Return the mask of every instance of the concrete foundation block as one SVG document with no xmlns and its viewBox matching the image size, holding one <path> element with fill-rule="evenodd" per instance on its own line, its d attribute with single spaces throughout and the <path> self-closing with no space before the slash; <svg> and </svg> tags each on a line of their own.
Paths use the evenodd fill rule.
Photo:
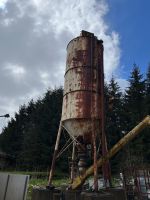
<svg viewBox="0 0 150 200">
<path fill-rule="evenodd" d="M 32 195 L 32 200 L 63 200 L 61 199 L 68 200 L 126 200 L 125 190 L 124 192 L 124 190 L 120 188 L 116 188 L 106 189 L 99 192 L 98 193 L 94 192 L 88 192 L 86 191 L 82 192 L 79 190 L 73 191 L 75 190 L 68 190 L 64 191 L 60 190 L 50 190 L 45 188 L 35 187 L 37 188 L 33 188 Z"/>
<path fill-rule="evenodd" d="M 81 195 L 81 191 L 77 190 L 73 191 L 75 190 L 66 190 L 64 193 L 64 199 L 67 200 L 80 200 Z"/>
<path fill-rule="evenodd" d="M 81 195 L 81 200 L 115 200 L 115 198 L 112 194 L 108 193 L 103 193 L 99 192 L 101 193 L 89 192 L 82 192 Z"/>
<path fill-rule="evenodd" d="M 35 187 L 34 189 L 33 187 L 32 194 L 32 200 L 53 200 L 53 195 L 54 191 L 52 190 L 47 189 L 45 188 Z"/>
<path fill-rule="evenodd" d="M 108 192 L 112 194 L 115 198 L 115 200 L 127 200 L 125 190 L 122 188 L 110 188 L 106 190 Z"/>
<path fill-rule="evenodd" d="M 53 196 L 53 200 L 61 200 L 62 198 L 62 193 L 54 193 Z"/>
</svg>

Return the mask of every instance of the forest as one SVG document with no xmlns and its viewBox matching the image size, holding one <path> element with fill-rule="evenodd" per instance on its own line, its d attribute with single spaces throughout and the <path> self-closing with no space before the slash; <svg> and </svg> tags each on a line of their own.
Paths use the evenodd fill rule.
<svg viewBox="0 0 150 200">
<path fill-rule="evenodd" d="M 20 106 L 19 111 L 15 113 L 15 117 L 11 118 L 7 126 L 3 128 L 2 132 L 0 135 L 0 150 L 12 156 L 14 161 L 11 167 L 17 170 L 47 170 L 50 166 L 53 154 L 55 142 L 61 115 L 63 93 L 63 89 L 61 86 L 60 88 L 48 89 L 44 95 L 36 100 L 31 99 L 28 104 Z M 128 79 L 128 86 L 123 92 L 117 82 L 117 81 L 113 76 L 109 82 L 105 82 L 105 130 L 107 138 L 108 148 L 109 149 L 122 137 L 143 119 L 146 115 L 150 114 L 150 65 L 149 65 L 145 74 L 142 74 L 139 67 L 135 64 L 134 64 Z M 111 160 L 111 168 L 114 173 L 120 168 L 125 165 L 141 163 L 146 165 L 150 164 L 150 141 L 149 130 L 145 129 L 140 135 L 129 144 Z M 68 164 L 67 166 L 69 152 L 62 155 L 61 159 L 57 161 L 57 167 L 61 170 L 68 170 Z M 65 137 L 62 137 L 62 146 L 65 142 Z"/>
</svg>

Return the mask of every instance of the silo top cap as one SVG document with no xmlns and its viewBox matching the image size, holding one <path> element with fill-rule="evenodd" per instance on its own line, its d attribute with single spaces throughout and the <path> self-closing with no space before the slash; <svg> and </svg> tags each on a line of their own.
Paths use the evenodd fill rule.
<svg viewBox="0 0 150 200">
<path fill-rule="evenodd" d="M 94 36 L 94 33 L 91 33 L 87 31 L 83 30 L 82 30 L 80 34 L 81 35 L 77 37 L 72 39 L 68 44 L 67 47 L 68 49 L 69 44 L 73 41 L 81 37 L 88 37 L 93 39 L 94 37 L 96 39 L 98 43 L 100 43 L 103 47 L 103 40 L 98 40 L 96 36 Z"/>
<path fill-rule="evenodd" d="M 94 37 L 94 33 L 91 33 L 84 30 L 82 30 L 80 34 L 80 36 L 90 37 Z"/>
</svg>

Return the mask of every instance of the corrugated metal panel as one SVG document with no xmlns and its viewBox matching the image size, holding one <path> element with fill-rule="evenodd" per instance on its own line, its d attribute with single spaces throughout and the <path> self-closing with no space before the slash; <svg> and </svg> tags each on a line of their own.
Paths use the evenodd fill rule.
<svg viewBox="0 0 150 200">
<path fill-rule="evenodd" d="M 9 174 L 5 173 L 0 173 L 0 200 L 24 200 L 26 199 L 27 187 L 28 182 L 29 178 L 29 176 L 27 175 Z"/>
</svg>

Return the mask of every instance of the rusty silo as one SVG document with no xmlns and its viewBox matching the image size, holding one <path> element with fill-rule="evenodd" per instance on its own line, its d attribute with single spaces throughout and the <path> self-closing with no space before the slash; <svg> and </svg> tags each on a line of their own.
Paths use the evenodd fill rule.
<svg viewBox="0 0 150 200">
<path fill-rule="evenodd" d="M 63 102 L 62 115 L 59 129 L 57 137 L 55 149 L 49 180 L 49 186 L 51 183 L 56 156 L 58 153 L 58 147 L 60 139 L 61 133 L 62 128 L 66 129 L 71 138 L 73 142 L 77 147 L 79 157 L 78 166 L 80 171 L 84 170 L 85 166 L 86 155 L 86 151 L 87 145 L 92 144 L 90 145 L 94 146 L 96 136 L 99 136 L 101 139 L 101 143 L 105 143 L 105 136 L 103 135 L 104 125 L 103 95 L 104 80 L 103 69 L 103 41 L 96 38 L 93 33 L 82 31 L 80 36 L 70 41 L 67 47 L 67 52 L 66 67 L 65 76 L 64 91 Z M 107 151 L 104 144 L 102 148 L 102 152 Z M 96 159 L 96 153 L 95 155 L 95 161 Z M 72 156 L 72 160 L 75 158 Z M 75 151 L 75 146 L 73 151 Z"/>
<path fill-rule="evenodd" d="M 75 137 L 83 137 L 84 143 L 91 143 L 91 134 L 94 128 L 95 133 L 97 133 L 100 131 L 101 107 L 100 108 L 101 102 L 101 89 L 103 62 L 102 64 L 103 54 L 103 48 L 102 41 L 97 39 L 93 34 L 82 31 L 81 35 L 75 39 L 71 40 L 67 47 L 67 56 L 65 77 L 64 92 L 63 102 L 62 117 L 62 122 L 68 133 Z"/>
</svg>

